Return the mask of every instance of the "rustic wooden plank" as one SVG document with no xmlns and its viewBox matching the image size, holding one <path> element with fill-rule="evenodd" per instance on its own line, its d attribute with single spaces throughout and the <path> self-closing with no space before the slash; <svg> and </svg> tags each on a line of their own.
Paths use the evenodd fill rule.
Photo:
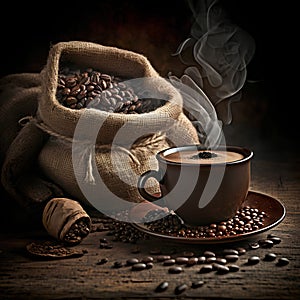
<svg viewBox="0 0 300 300">
<path fill-rule="evenodd" d="M 26 255 L 25 247 L 28 242 L 48 238 L 46 233 L 42 230 L 13 232 L 2 232 L 0 248 L 0 294 L 3 299 L 72 299 L 119 298 L 134 299 L 173 298 L 176 285 L 186 283 L 189 287 L 182 295 L 191 299 L 297 299 L 300 295 L 299 287 L 300 279 L 300 250 L 299 233 L 300 215 L 299 202 L 300 192 L 299 183 L 300 175 L 299 162 L 280 162 L 271 159 L 267 160 L 259 158 L 253 160 L 251 189 L 265 193 L 277 198 L 285 205 L 287 212 L 285 219 L 276 227 L 268 231 L 252 237 L 248 240 L 222 245 L 195 245 L 179 244 L 151 237 L 147 240 L 139 240 L 136 245 L 122 242 L 113 242 L 111 236 L 107 236 L 105 232 L 93 232 L 76 248 L 88 250 L 86 254 L 79 258 L 46 261 L 33 259 Z M 189 249 L 199 256 L 206 250 L 211 250 L 217 253 L 225 248 L 248 247 L 250 243 L 266 237 L 267 233 L 273 233 L 281 237 L 282 242 L 270 249 L 261 248 L 256 250 L 250 250 L 238 260 L 240 268 L 238 272 L 221 275 L 213 273 L 199 274 L 200 265 L 189 267 L 183 267 L 184 271 L 180 274 L 168 274 L 168 268 L 159 263 L 155 262 L 152 269 L 140 271 L 132 271 L 128 266 L 117 269 L 111 267 L 116 260 L 124 262 L 131 257 L 141 258 L 150 255 L 149 250 L 159 247 L 163 253 L 172 253 L 176 250 L 175 256 Z M 275 262 L 260 261 L 257 265 L 251 266 L 244 265 L 249 257 L 255 254 L 262 258 L 268 252 L 274 252 L 279 257 L 287 257 L 290 261 L 289 265 L 282 267 L 275 266 Z M 155 293 L 154 289 L 163 280 L 169 281 L 169 288 L 164 293 Z M 113 249 L 99 249 L 99 241 L 100 237 L 105 237 L 113 245 Z M 205 282 L 203 286 L 197 289 L 190 288 L 192 281 L 201 280 Z M 108 262 L 103 265 L 97 265 L 97 260 L 108 257 Z M 140 248 L 140 253 L 135 254 L 131 253 L 132 249 L 137 246 Z"/>
</svg>

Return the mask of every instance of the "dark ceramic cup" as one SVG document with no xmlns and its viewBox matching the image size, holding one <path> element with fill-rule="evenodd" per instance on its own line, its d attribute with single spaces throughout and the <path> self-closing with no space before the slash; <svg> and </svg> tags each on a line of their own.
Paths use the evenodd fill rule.
<svg viewBox="0 0 300 300">
<path fill-rule="evenodd" d="M 161 206 L 165 206 L 170 210 L 175 211 L 180 218 L 186 223 L 192 225 L 205 225 L 228 220 L 235 215 L 236 211 L 240 208 L 248 193 L 250 182 L 250 163 L 253 156 L 253 152 L 246 148 L 234 146 L 226 146 L 213 149 L 206 149 L 199 145 L 188 145 L 180 147 L 173 147 L 159 152 L 156 156 L 158 163 L 158 170 L 150 170 L 141 175 L 138 181 L 138 189 L 142 197 Z M 147 192 L 146 183 L 149 178 L 155 178 L 160 183 L 161 195 L 157 197 Z"/>
</svg>

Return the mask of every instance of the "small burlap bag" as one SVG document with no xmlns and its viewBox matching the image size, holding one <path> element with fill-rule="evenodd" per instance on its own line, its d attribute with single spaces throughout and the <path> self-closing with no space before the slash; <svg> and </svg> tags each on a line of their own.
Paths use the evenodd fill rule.
<svg viewBox="0 0 300 300">
<path fill-rule="evenodd" d="M 82 206 L 76 201 L 66 198 L 53 198 L 47 203 L 43 212 L 42 221 L 45 228 L 50 235 L 58 240 L 60 240 L 70 244 L 75 244 L 80 243 L 82 239 L 86 237 L 90 231 L 91 227 L 91 220 L 90 216 L 86 213 Z"/>
<path fill-rule="evenodd" d="M 51 136 L 40 152 L 38 157 L 39 165 L 45 175 L 70 195 L 82 203 L 92 204 L 86 192 L 82 191 L 82 183 L 88 188 L 89 196 L 96 193 L 97 201 L 108 201 L 110 210 L 121 209 L 118 202 L 114 203 L 111 196 L 114 195 L 126 201 L 139 202 L 143 200 L 137 191 L 137 182 L 139 175 L 150 169 L 157 168 L 155 157 L 156 153 L 172 145 L 195 144 L 199 143 L 197 131 L 183 112 L 181 104 L 182 100 L 175 88 L 159 75 L 143 55 L 117 48 L 104 46 L 98 44 L 78 41 L 64 42 L 53 45 L 49 52 L 47 63 L 41 73 L 42 90 L 39 100 L 36 125 Z M 166 99 L 166 104 L 148 113 L 132 114 L 109 113 L 98 109 L 86 108 L 77 110 L 68 108 L 59 103 L 56 96 L 59 68 L 62 63 L 76 64 L 79 68 L 92 68 L 111 75 L 129 79 L 148 78 L 146 82 L 142 80 L 136 85 L 137 93 L 148 89 L 155 94 L 153 98 Z M 157 182 L 149 182 L 149 189 L 154 192 L 158 191 L 159 187 Z M 99 178 L 106 188 L 96 190 Z"/>
</svg>

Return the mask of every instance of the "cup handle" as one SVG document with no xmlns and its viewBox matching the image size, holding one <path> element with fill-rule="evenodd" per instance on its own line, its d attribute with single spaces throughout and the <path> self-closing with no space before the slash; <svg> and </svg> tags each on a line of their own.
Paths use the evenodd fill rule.
<svg viewBox="0 0 300 300">
<path fill-rule="evenodd" d="M 152 202 L 162 198 L 162 196 L 158 197 L 156 197 L 148 193 L 145 188 L 145 185 L 148 179 L 152 177 L 156 179 L 159 183 L 162 183 L 162 177 L 163 177 L 160 171 L 152 170 L 148 170 L 150 171 L 147 171 L 140 176 L 138 180 L 138 190 L 142 197 L 147 200 Z"/>
</svg>

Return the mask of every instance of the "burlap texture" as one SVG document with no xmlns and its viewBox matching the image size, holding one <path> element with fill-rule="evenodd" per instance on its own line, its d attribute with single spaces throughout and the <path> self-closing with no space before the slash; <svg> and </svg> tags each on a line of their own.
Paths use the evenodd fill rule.
<svg viewBox="0 0 300 300">
<path fill-rule="evenodd" d="M 0 148 L 0 166 L 2 165 L 7 149 L 17 135 L 21 128 L 21 127 L 18 121 L 22 118 L 28 116 L 35 116 L 38 105 L 38 95 L 41 89 L 40 84 L 40 75 L 36 73 L 21 73 L 19 74 L 11 74 L 3 77 L 0 81 L 0 135 L 1 139 Z"/>
<path fill-rule="evenodd" d="M 157 168 L 157 163 L 154 158 L 155 154 L 171 145 L 195 144 L 199 143 L 197 132 L 182 110 L 182 100 L 176 89 L 158 74 L 144 56 L 130 51 L 86 42 L 73 41 L 60 43 L 53 46 L 49 52 L 47 63 L 41 73 L 42 85 L 37 115 L 39 123 L 52 137 L 41 150 L 38 160 L 41 168 L 46 176 L 58 184 L 73 197 L 85 203 L 89 202 L 82 193 L 77 183 L 78 177 L 83 180 L 98 171 L 108 190 L 98 196 L 100 201 L 109 201 L 110 192 L 127 201 L 138 202 L 142 201 L 137 189 L 137 179 L 139 175 L 148 170 Z M 59 67 L 62 62 L 75 64 L 83 68 L 92 67 L 106 73 L 129 79 L 140 78 L 150 78 L 147 82 L 151 89 L 157 91 L 158 95 L 168 100 L 166 104 L 152 112 L 132 115 L 128 114 L 108 113 L 104 111 L 93 109 L 74 110 L 63 106 L 56 100 L 56 93 Z M 72 161 L 72 149 L 78 146 L 77 151 L 82 151 L 82 161 Z M 77 129 L 78 122 L 83 120 L 87 124 L 76 138 L 76 143 L 74 143 L 74 133 Z M 95 148 L 95 154 L 92 158 L 95 162 L 95 169 L 87 168 L 93 152 L 86 150 Z M 80 174 L 74 174 L 74 164 L 81 164 Z M 150 182 L 153 191 L 157 191 L 159 185 Z M 97 128 L 102 123 L 101 129 L 97 131 L 96 138 L 93 128 Z"/>
<path fill-rule="evenodd" d="M 19 74 L 11 74 L 3 77 L 0 81 L 0 135 L 1 139 L 0 148 L 1 188 L 7 193 L 11 200 L 15 200 L 25 209 L 24 213 L 28 213 L 34 219 L 39 220 L 45 202 L 55 196 L 62 196 L 62 190 L 52 182 L 47 181 L 45 177 L 40 174 L 37 164 L 37 158 L 40 150 L 48 138 L 47 134 L 28 121 L 28 116 L 35 116 L 38 105 L 38 97 L 41 92 L 41 87 L 40 74 L 34 73 L 21 73 Z"/>
<path fill-rule="evenodd" d="M 59 240 L 64 241 L 64 239 L 71 227 L 78 219 L 84 218 L 87 225 L 91 228 L 91 220 L 89 216 L 78 202 L 67 198 L 53 198 L 47 203 L 43 212 L 42 221 L 45 228 L 50 235 L 55 238 Z"/>
</svg>

